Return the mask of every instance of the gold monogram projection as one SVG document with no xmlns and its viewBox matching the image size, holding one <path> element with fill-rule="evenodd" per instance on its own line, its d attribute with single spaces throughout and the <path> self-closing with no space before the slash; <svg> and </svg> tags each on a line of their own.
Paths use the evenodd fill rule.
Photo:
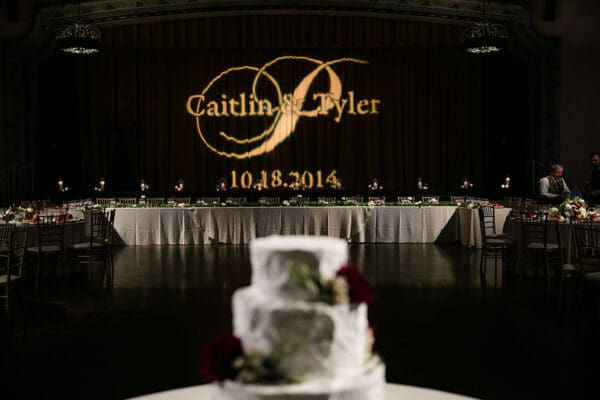
<svg viewBox="0 0 600 400">
<path fill-rule="evenodd" d="M 236 159 L 247 159 L 270 153 L 294 133 L 297 123 L 301 117 L 316 118 L 334 113 L 336 123 L 340 123 L 344 114 L 359 115 L 379 114 L 380 99 L 357 99 L 354 91 L 348 91 L 344 97 L 341 80 L 332 67 L 337 64 L 348 62 L 368 65 L 367 61 L 351 58 L 341 58 L 325 62 L 317 59 L 303 56 L 283 56 L 273 59 L 261 67 L 243 66 L 229 68 L 212 79 L 200 94 L 189 96 L 186 106 L 187 112 L 195 117 L 197 133 L 207 148 L 220 156 Z M 267 127 L 257 134 L 247 132 L 236 135 L 220 130 L 217 135 L 202 127 L 202 120 L 225 118 L 240 118 L 251 117 L 272 118 Z M 274 65 L 284 60 L 308 62 L 316 66 L 300 82 L 291 93 L 283 93 L 279 82 L 270 71 Z M 232 97 L 223 92 L 218 99 L 209 98 L 210 91 L 221 81 L 237 73 L 250 71 L 254 73 L 250 93 L 242 92 Z M 326 73 L 328 81 L 328 91 L 315 93 L 310 97 L 315 104 L 313 109 L 307 110 L 303 109 L 311 86 L 320 73 Z M 259 96 L 257 88 L 261 78 L 272 86 L 273 92 L 271 99 Z M 243 150 L 227 150 L 220 143 L 240 145 Z"/>
</svg>

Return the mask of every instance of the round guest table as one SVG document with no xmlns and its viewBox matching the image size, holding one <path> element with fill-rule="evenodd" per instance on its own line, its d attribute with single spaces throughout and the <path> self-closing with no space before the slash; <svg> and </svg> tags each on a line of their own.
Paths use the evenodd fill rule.
<svg viewBox="0 0 600 400">
<path fill-rule="evenodd" d="M 473 398 L 446 392 L 423 388 L 419 387 L 388 383 L 385 387 L 385 400 L 473 400 Z M 172 390 L 136 397 L 130 400 L 218 400 L 217 386 L 212 385 L 201 385 Z"/>
</svg>

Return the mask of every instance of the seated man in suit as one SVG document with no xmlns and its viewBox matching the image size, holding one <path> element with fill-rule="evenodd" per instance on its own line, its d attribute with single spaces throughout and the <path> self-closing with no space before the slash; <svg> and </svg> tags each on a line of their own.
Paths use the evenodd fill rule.
<svg viewBox="0 0 600 400">
<path fill-rule="evenodd" d="M 554 204 L 561 204 L 567 196 L 571 193 L 563 177 L 564 167 L 558 163 L 551 166 L 550 174 L 544 177 L 539 180 L 539 195 L 543 201 Z"/>
</svg>

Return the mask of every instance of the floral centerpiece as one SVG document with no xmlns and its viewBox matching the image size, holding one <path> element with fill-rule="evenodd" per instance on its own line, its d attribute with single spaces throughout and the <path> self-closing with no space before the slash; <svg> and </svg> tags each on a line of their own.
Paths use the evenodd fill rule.
<svg viewBox="0 0 600 400">
<path fill-rule="evenodd" d="M 584 199 L 577 197 L 569 197 L 562 203 L 557 207 L 552 207 L 549 211 L 550 217 L 556 220 L 563 221 L 566 219 L 575 219 L 580 220 L 588 218 L 596 218 L 596 213 L 587 213 L 587 205 Z"/>
<path fill-rule="evenodd" d="M 483 207 L 503 208 L 503 206 L 497 202 L 476 200 L 474 199 L 468 199 L 464 200 L 459 200 L 455 202 L 458 207 L 470 209 L 477 209 Z"/>
</svg>

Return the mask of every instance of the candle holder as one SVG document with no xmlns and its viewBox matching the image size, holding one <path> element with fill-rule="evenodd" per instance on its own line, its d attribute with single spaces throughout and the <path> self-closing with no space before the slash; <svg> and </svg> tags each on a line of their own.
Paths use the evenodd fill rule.
<svg viewBox="0 0 600 400">
<path fill-rule="evenodd" d="M 227 189 L 227 184 L 225 178 L 221 178 L 217 184 L 216 187 L 216 191 L 226 191 Z"/>
<path fill-rule="evenodd" d="M 501 189 L 505 190 L 509 190 L 511 187 L 511 180 L 510 176 L 507 175 L 505 178 L 504 183 L 501 184 Z"/>
<path fill-rule="evenodd" d="M 460 189 L 464 190 L 468 190 L 473 188 L 473 183 L 468 179 L 470 178 L 465 177 L 463 180 L 462 185 L 461 183 Z"/>
<path fill-rule="evenodd" d="M 343 189 L 342 183 L 342 179 L 338 177 L 336 177 L 334 181 L 331 183 L 329 187 L 334 190 L 339 190 Z"/>
<path fill-rule="evenodd" d="M 259 180 L 256 180 L 252 187 L 254 190 L 258 191 L 262 191 L 263 189 L 263 187 L 262 180 L 258 179 Z"/>
<path fill-rule="evenodd" d="M 429 190 L 429 186 L 427 182 L 424 182 L 422 178 L 420 176 L 417 180 L 417 190 L 421 192 Z"/>
<path fill-rule="evenodd" d="M 372 191 L 376 191 L 384 189 L 383 188 L 383 187 L 378 180 L 379 179 L 374 178 L 368 186 L 368 189 Z"/>
<path fill-rule="evenodd" d="M 181 179 L 179 179 L 177 184 L 174 186 L 174 190 L 177 192 L 183 192 L 184 188 L 184 181 Z"/>
<path fill-rule="evenodd" d="M 94 191 L 99 192 L 104 192 L 105 190 L 106 182 L 104 178 L 100 178 L 97 186 L 94 187 Z"/>
<path fill-rule="evenodd" d="M 57 184 L 58 191 L 61 193 L 69 192 L 70 191 L 70 187 L 65 185 L 65 184 L 62 178 L 59 178 Z"/>
</svg>

